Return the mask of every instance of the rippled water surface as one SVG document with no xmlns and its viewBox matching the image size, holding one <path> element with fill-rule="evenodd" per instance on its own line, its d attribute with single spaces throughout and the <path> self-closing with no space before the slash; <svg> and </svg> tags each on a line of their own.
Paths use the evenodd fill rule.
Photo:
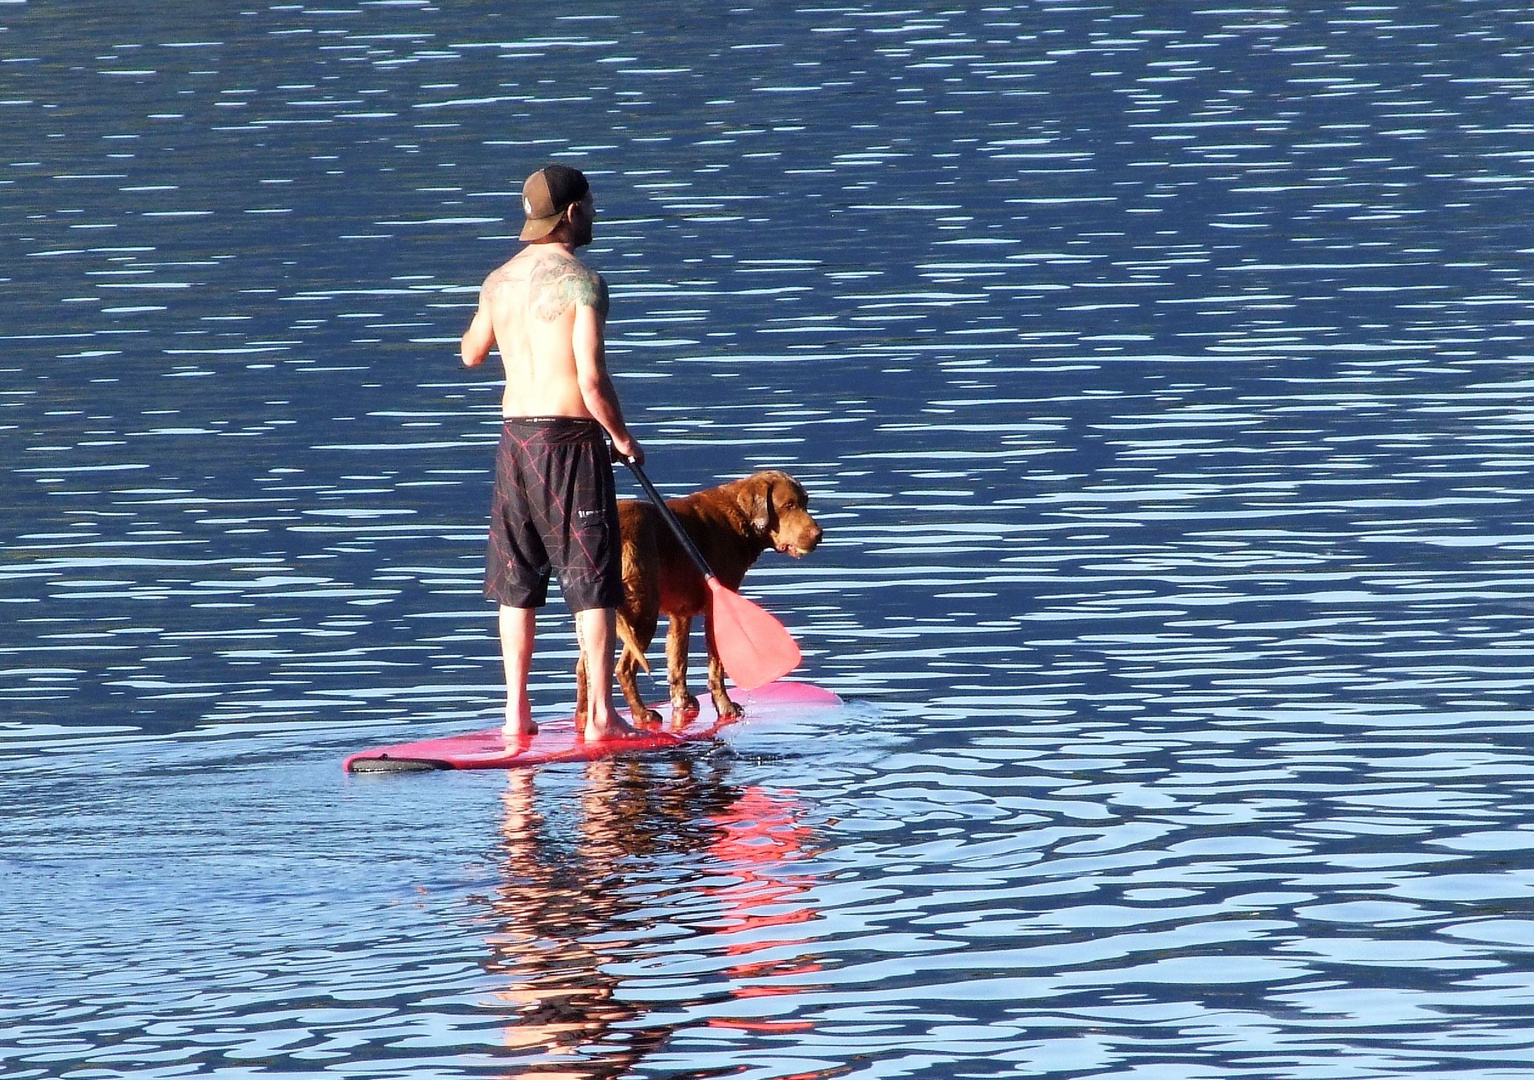
<svg viewBox="0 0 1534 1080">
<path fill-rule="evenodd" d="M 1385 3 L 583 4 L 52 4 L 0 1 L 0 929 L 0 1076 L 719 1077 L 1516 1077 L 1534 1069 L 1534 569 L 1530 199 L 1534 192 L 1534 11 L 1502 0 Z M 847 698 L 833 713 L 746 722 L 717 745 L 678 756 L 504 773 L 345 778 L 339 761 L 361 746 L 490 725 L 503 689 L 481 573 L 499 385 L 455 359 L 483 274 L 515 249 L 520 178 L 555 156 L 588 170 L 599 206 L 591 261 L 611 282 L 609 361 L 658 483 L 678 493 L 772 466 L 805 482 L 827 541 L 803 563 L 768 553 L 746 583 L 804 644 L 802 677 Z M 574 635 L 558 602 L 542 621 L 537 710 L 551 717 L 569 700 Z"/>
</svg>

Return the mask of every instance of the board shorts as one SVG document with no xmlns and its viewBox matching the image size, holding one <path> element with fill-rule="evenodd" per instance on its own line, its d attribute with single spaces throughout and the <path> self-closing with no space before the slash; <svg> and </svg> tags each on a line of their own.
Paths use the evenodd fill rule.
<svg viewBox="0 0 1534 1080">
<path fill-rule="evenodd" d="M 545 605 L 551 571 L 558 575 L 562 593 L 571 611 L 618 607 L 622 604 L 621 541 L 611 456 L 602 427 L 594 419 L 566 417 L 505 418 L 498 449 L 484 587 L 485 596 L 513 608 L 537 608 Z"/>
</svg>

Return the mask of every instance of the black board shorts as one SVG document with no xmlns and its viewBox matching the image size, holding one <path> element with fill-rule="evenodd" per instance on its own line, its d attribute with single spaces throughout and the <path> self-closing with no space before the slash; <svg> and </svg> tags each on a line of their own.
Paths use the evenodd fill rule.
<svg viewBox="0 0 1534 1080">
<path fill-rule="evenodd" d="M 498 447 L 484 588 L 485 596 L 515 609 L 544 607 L 551 571 L 558 575 L 563 595 L 571 611 L 619 607 L 622 601 L 621 542 L 611 457 L 602 427 L 594 420 L 581 417 L 506 418 Z"/>
</svg>

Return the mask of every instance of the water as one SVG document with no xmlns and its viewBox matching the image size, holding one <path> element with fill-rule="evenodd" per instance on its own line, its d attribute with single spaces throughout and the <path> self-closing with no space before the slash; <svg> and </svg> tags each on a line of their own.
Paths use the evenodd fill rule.
<svg viewBox="0 0 1534 1080">
<path fill-rule="evenodd" d="M 578 5 L 565 15 L 494 4 L 0 5 L 0 461 L 0 898 L 0 1077 L 208 1076 L 1351 1077 L 1527 1074 L 1534 1049 L 1530 503 L 1534 378 L 1526 208 L 1534 185 L 1534 16 L 1500 2 L 895 5 Z M 802 675 L 850 699 L 834 718 L 742 727 L 711 752 L 520 774 L 344 778 L 339 759 L 363 745 L 490 724 L 501 693 L 491 611 L 478 594 L 498 386 L 455 362 L 481 276 L 515 247 L 519 179 L 552 156 L 588 170 L 600 211 L 590 259 L 612 283 L 609 361 L 658 483 L 677 492 L 775 466 L 805 482 L 828 537 L 805 562 L 767 555 L 746 582 L 805 645 Z M 543 622 L 535 698 L 544 716 L 568 701 L 574 639 L 557 602 Z"/>
</svg>

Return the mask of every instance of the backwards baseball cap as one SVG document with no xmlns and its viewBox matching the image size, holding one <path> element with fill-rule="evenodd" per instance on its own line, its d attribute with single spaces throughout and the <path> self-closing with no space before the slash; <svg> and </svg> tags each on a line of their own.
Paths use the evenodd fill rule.
<svg viewBox="0 0 1534 1080">
<path fill-rule="evenodd" d="M 582 200 L 590 190 L 588 181 L 580 170 L 559 164 L 550 164 L 533 173 L 526 181 L 523 188 L 523 205 L 526 221 L 518 238 L 525 241 L 542 238 L 555 229 L 569 206 Z"/>
</svg>

